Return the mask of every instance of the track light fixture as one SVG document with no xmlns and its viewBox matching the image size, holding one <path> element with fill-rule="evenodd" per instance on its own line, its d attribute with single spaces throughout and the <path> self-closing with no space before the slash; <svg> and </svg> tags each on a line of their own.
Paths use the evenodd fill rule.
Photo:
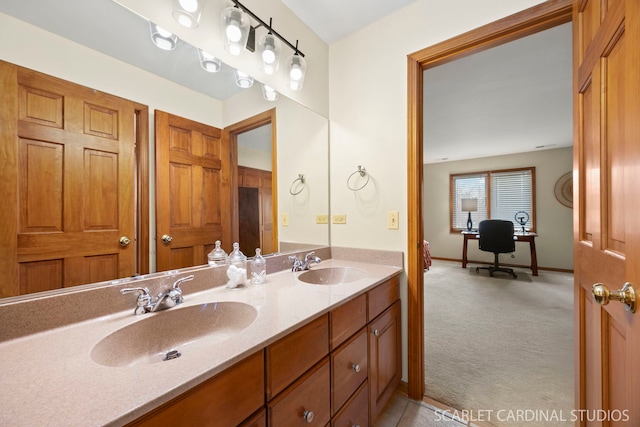
<svg viewBox="0 0 640 427">
<path fill-rule="evenodd" d="M 201 49 L 198 49 L 199 58 L 201 66 L 205 71 L 213 73 L 218 72 L 221 68 L 221 60 L 206 52 Z"/>
<path fill-rule="evenodd" d="M 270 101 L 276 101 L 278 98 L 278 92 L 277 92 L 271 87 L 265 84 L 262 85 L 263 96 L 265 100 Z"/>
<path fill-rule="evenodd" d="M 223 10 L 221 17 L 222 23 L 222 28 L 224 32 L 223 36 L 225 41 L 225 49 L 230 53 L 237 56 L 243 53 L 246 47 L 249 36 L 250 28 L 250 22 L 249 15 L 245 13 L 237 7 L 228 7 Z"/>
<path fill-rule="evenodd" d="M 172 50 L 176 47 L 177 43 L 177 36 L 153 23 L 149 21 L 152 42 L 158 47 L 164 50 Z"/>
<path fill-rule="evenodd" d="M 173 16 L 182 26 L 189 28 L 197 28 L 199 24 L 200 19 L 204 5 L 205 0 L 173 0 Z"/>
<path fill-rule="evenodd" d="M 297 40 L 295 52 L 289 59 L 289 85 L 292 90 L 297 91 L 301 90 L 303 86 L 304 81 L 306 74 L 306 62 L 304 58 L 299 55 L 297 48 Z"/>
<path fill-rule="evenodd" d="M 254 78 L 245 73 L 241 71 L 236 69 L 235 72 L 235 77 L 236 83 L 239 87 L 244 88 L 248 88 L 252 87 L 254 82 Z"/>
</svg>

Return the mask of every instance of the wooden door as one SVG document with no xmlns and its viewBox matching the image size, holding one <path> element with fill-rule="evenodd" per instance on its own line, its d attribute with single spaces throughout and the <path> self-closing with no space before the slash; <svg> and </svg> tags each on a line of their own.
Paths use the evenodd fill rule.
<svg viewBox="0 0 640 427">
<path fill-rule="evenodd" d="M 232 215 L 231 196 L 231 162 L 228 135 L 220 129 L 156 110 L 155 116 L 156 172 L 156 238 L 157 270 L 161 271 L 205 264 L 207 260 L 207 255 L 215 246 L 215 241 L 219 239 L 227 252 L 231 251 L 231 219 Z"/>
<path fill-rule="evenodd" d="M 579 426 L 640 426 L 640 315 L 626 310 L 622 303 L 614 301 L 606 305 L 597 305 L 592 295 L 592 285 L 600 283 L 612 290 L 620 290 L 626 281 L 640 291 L 640 127 L 638 123 L 640 116 L 640 2 L 633 0 L 602 1 L 598 0 L 575 0 L 574 5 L 574 32 L 575 134 L 574 167 L 576 207 L 574 211 L 575 239 L 576 408 L 584 411 L 575 413 Z"/>
<path fill-rule="evenodd" d="M 43 74 L 0 61 L 0 131 L 2 175 L 0 190 L 3 196 L 1 223 L 0 267 L 3 277 L 0 293 L 2 297 L 53 289 L 129 276 L 135 273 L 134 216 L 134 121 L 135 107 L 132 102 Z M 132 243 L 120 245 L 119 240 L 125 236 Z"/>
</svg>

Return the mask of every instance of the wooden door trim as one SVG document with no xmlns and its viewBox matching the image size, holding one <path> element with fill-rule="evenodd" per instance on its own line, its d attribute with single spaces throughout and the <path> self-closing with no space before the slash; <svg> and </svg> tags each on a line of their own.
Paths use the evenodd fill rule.
<svg viewBox="0 0 640 427">
<path fill-rule="evenodd" d="M 423 162 L 423 70 L 428 69 L 555 26 L 572 21 L 572 0 L 550 0 L 533 7 L 408 55 L 408 106 L 407 110 L 408 148 L 408 175 L 407 179 L 408 197 L 408 338 L 408 395 L 410 399 L 421 400 L 424 393 L 424 335 L 423 242 L 424 237 L 422 204 Z"/>
<path fill-rule="evenodd" d="M 136 122 L 135 137 L 136 145 L 135 150 L 136 160 L 136 208 L 137 212 L 136 216 L 136 272 L 139 274 L 148 274 L 150 270 L 150 226 L 149 219 L 150 215 L 149 206 L 150 183 L 149 178 L 149 161 L 150 157 L 149 146 L 149 107 L 142 104 L 134 103 Z"/>
<path fill-rule="evenodd" d="M 249 131 L 271 123 L 272 159 L 272 216 L 274 224 L 273 228 L 272 239 L 273 248 L 278 248 L 278 219 L 277 166 L 277 138 L 276 115 L 276 108 L 271 109 L 228 126 L 223 129 L 227 133 L 229 138 L 233 169 L 232 174 L 232 204 L 233 208 L 232 221 L 232 231 L 233 241 L 237 243 L 239 236 L 238 185 L 237 139 L 239 134 Z"/>
</svg>

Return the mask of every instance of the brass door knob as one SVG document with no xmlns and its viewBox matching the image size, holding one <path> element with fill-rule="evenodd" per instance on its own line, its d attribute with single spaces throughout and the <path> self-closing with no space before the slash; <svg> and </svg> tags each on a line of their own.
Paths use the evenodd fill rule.
<svg viewBox="0 0 640 427">
<path fill-rule="evenodd" d="M 126 236 L 121 236 L 119 240 L 119 244 L 123 247 L 124 247 L 128 246 L 131 242 L 131 240 Z"/>
<path fill-rule="evenodd" d="M 627 311 L 635 313 L 637 307 L 636 304 L 636 298 L 635 291 L 631 284 L 628 282 L 623 285 L 622 290 L 610 291 L 603 283 L 597 283 L 592 286 L 592 294 L 594 301 L 603 306 L 607 304 L 612 300 L 619 301 L 623 303 Z"/>
<path fill-rule="evenodd" d="M 166 244 L 170 243 L 172 240 L 172 236 L 165 234 L 160 239 Z"/>
</svg>

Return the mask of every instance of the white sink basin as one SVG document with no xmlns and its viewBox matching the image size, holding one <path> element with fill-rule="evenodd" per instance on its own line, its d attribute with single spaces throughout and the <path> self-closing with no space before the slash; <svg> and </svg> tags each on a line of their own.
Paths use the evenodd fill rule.
<svg viewBox="0 0 640 427">
<path fill-rule="evenodd" d="M 322 268 L 312 269 L 302 273 L 298 277 L 299 280 L 307 283 L 321 285 L 330 285 L 339 284 L 356 281 L 365 277 L 365 272 L 358 269 L 347 267 L 331 267 L 329 268 Z"/>
<path fill-rule="evenodd" d="M 256 309 L 248 304 L 237 302 L 214 302 L 193 306 L 172 308 L 155 313 L 141 315 L 141 319 L 106 336 L 94 346 L 91 356 L 94 361 L 102 365 L 116 367 L 155 363 L 172 360 L 170 356 L 189 352 L 189 345 L 200 342 L 209 345 L 218 344 L 232 337 L 253 323 L 257 315 Z M 168 353 L 176 349 L 175 353 Z"/>
</svg>

